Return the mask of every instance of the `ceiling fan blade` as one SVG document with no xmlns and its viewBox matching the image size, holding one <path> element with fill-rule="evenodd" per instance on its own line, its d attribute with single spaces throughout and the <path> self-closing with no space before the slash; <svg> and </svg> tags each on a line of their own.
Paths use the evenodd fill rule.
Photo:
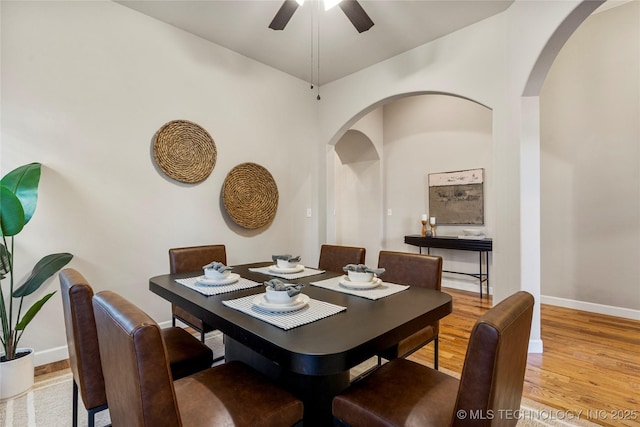
<svg viewBox="0 0 640 427">
<path fill-rule="evenodd" d="M 283 30 L 291 18 L 293 14 L 297 9 L 299 5 L 296 0 L 285 0 L 273 19 L 269 26 L 269 28 L 276 30 Z"/>
<path fill-rule="evenodd" d="M 344 0 L 339 3 L 340 7 L 351 22 L 355 27 L 359 33 L 369 30 L 374 24 L 374 23 L 367 14 L 359 3 L 355 0 Z"/>
</svg>

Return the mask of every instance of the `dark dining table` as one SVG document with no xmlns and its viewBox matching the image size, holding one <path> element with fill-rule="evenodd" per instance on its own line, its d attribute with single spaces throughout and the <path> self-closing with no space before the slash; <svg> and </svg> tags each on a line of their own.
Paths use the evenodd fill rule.
<svg viewBox="0 0 640 427">
<path fill-rule="evenodd" d="M 224 333 L 225 361 L 239 360 L 248 364 L 291 392 L 303 401 L 305 408 L 304 425 L 332 426 L 331 399 L 350 384 L 349 370 L 421 329 L 451 313 L 452 309 L 452 297 L 441 291 L 412 287 L 381 299 L 374 300 L 310 285 L 310 283 L 339 276 L 343 273 L 326 271 L 319 274 L 290 281 L 304 284 L 303 293 L 313 299 L 347 307 L 342 312 L 289 330 L 285 330 L 224 305 L 223 301 L 265 292 L 262 286 L 211 296 L 204 295 L 176 282 L 177 279 L 202 275 L 201 271 L 187 273 L 158 275 L 149 279 L 149 290 L 165 299 L 183 308 Z M 252 268 L 270 266 L 271 262 L 233 266 L 233 272 L 246 279 L 261 283 L 275 277 L 248 270 Z"/>
</svg>

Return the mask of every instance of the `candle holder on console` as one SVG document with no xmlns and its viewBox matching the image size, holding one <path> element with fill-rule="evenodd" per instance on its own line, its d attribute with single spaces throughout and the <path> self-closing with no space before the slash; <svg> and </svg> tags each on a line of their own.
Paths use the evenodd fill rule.
<svg viewBox="0 0 640 427">
<path fill-rule="evenodd" d="M 434 237 L 436 236 L 436 217 L 430 217 L 429 221 L 430 229 L 429 233 L 428 234 L 429 236 Z"/>
<path fill-rule="evenodd" d="M 427 230 L 428 218 L 427 214 L 422 214 L 421 219 L 422 228 L 421 231 L 421 236 L 423 237 L 427 236 Z"/>
</svg>

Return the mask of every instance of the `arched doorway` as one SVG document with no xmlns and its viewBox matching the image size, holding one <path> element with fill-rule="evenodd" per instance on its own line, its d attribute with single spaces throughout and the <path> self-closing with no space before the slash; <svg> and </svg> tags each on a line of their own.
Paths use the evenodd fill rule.
<svg viewBox="0 0 640 427">
<path fill-rule="evenodd" d="M 336 187 L 333 193 L 335 227 L 332 231 L 336 243 L 367 247 L 367 264 L 376 266 L 379 249 L 407 251 L 403 241 L 403 236 L 420 233 L 420 216 L 429 212 L 427 174 L 478 168 L 485 169 L 485 223 L 478 226 L 490 236 L 493 224 L 492 158 L 492 111 L 487 107 L 467 99 L 445 94 L 427 93 L 408 95 L 388 100 L 354 124 L 336 144 L 333 159 L 333 175 Z M 458 251 L 435 250 L 446 259 L 447 269 L 472 272 L 477 270 L 477 254 Z M 464 275 L 446 274 L 443 280 L 445 286 L 474 291 L 478 290 L 477 280 Z M 464 225 L 443 225 L 440 229 L 446 235 L 461 235 Z"/>
</svg>

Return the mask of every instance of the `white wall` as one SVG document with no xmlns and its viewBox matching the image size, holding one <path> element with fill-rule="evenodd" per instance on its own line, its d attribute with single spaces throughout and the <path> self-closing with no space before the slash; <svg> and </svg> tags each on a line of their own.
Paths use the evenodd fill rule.
<svg viewBox="0 0 640 427">
<path fill-rule="evenodd" d="M 541 112 L 542 190 L 542 292 L 548 302 L 608 313 L 640 318 L 640 184 L 640 2 L 633 1 L 590 17 L 579 27 L 560 52 L 549 72 L 540 97 Z"/>
<path fill-rule="evenodd" d="M 306 218 L 307 206 L 318 212 L 317 156 L 324 150 L 317 142 L 315 98 L 308 96 L 308 84 L 112 2 L 2 2 L 2 72 L 2 175 L 22 164 L 34 161 L 43 162 L 39 204 L 33 219 L 16 240 L 16 270 L 25 275 L 43 254 L 68 251 L 76 255 L 69 266 L 81 271 L 98 291 L 109 288 L 134 301 L 159 322 L 170 319 L 169 304 L 148 291 L 148 277 L 168 272 L 168 248 L 193 244 L 226 243 L 230 264 L 268 259 L 271 254 L 284 251 L 301 254 L 305 262 L 316 263 L 319 249 L 317 215 Z M 155 169 L 151 153 L 152 136 L 165 122 L 177 119 L 192 120 L 207 129 L 217 145 L 217 163 L 210 177 L 199 185 L 182 185 L 169 179 Z M 230 168 L 246 161 L 259 163 L 270 171 L 278 184 L 280 202 L 274 223 L 266 229 L 249 233 L 227 220 L 220 199 L 222 183 Z M 38 364 L 67 357 L 60 296 L 56 294 L 22 336 L 21 345 L 36 347 Z M 45 289 L 49 291 L 59 288 L 57 277 Z M 284 153 L 296 153 L 294 162 Z"/>
</svg>

